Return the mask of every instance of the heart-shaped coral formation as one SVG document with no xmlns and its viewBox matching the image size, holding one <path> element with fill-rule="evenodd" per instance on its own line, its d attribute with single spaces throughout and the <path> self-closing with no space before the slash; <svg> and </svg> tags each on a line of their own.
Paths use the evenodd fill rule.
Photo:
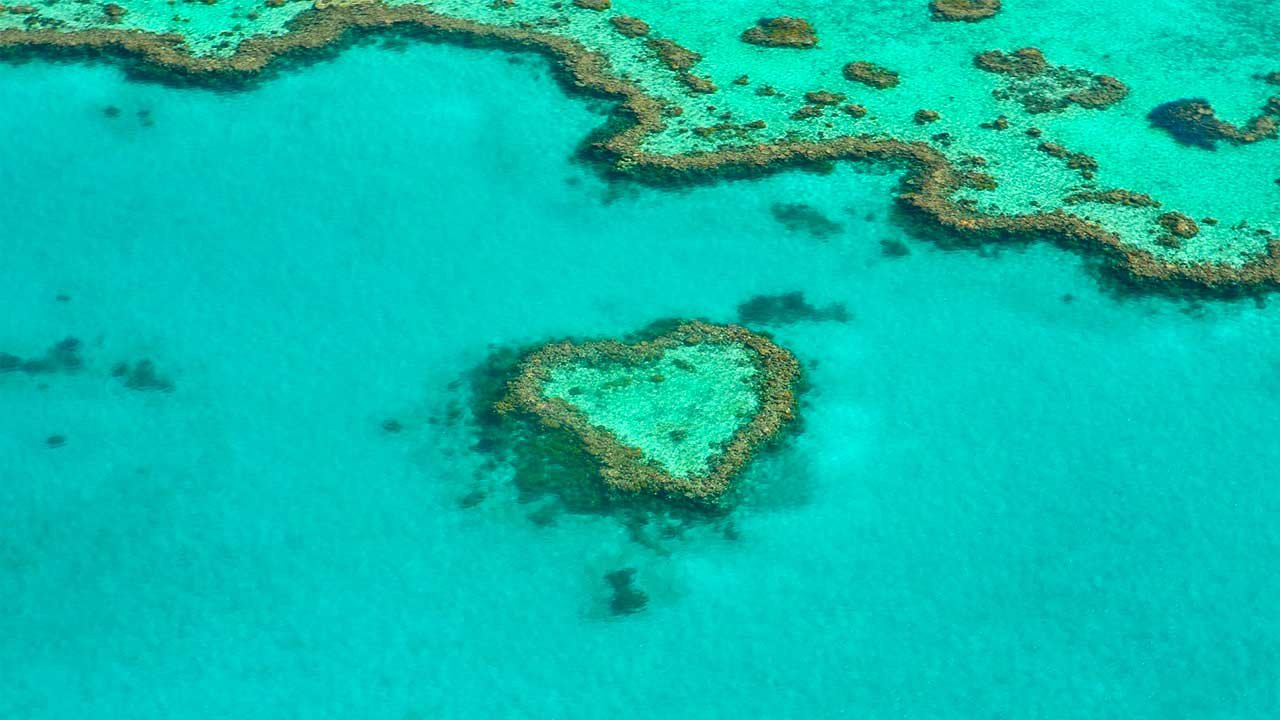
<svg viewBox="0 0 1280 720">
<path fill-rule="evenodd" d="M 621 490 L 675 494 L 697 499 L 710 499 L 723 493 L 760 445 L 776 435 L 794 417 L 798 364 L 792 355 L 763 336 L 740 327 L 691 322 L 634 345 L 613 341 L 551 343 L 528 355 L 499 408 L 501 412 L 523 411 L 535 415 L 547 430 L 568 430 L 581 441 L 583 450 L 599 462 L 603 481 Z"/>
</svg>

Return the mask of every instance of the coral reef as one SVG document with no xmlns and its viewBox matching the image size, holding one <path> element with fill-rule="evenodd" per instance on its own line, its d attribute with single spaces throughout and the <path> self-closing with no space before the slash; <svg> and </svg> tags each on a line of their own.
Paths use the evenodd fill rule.
<svg viewBox="0 0 1280 720">
<path fill-rule="evenodd" d="M 934 20 L 975 22 L 995 16 L 1000 10 L 1002 5 L 1001 0 L 931 0 L 929 7 Z"/>
<path fill-rule="evenodd" d="M 1147 115 L 1151 125 L 1167 132 L 1179 143 L 1212 150 L 1220 140 L 1236 144 L 1247 144 L 1277 137 L 1277 131 L 1280 125 L 1280 99 L 1271 97 L 1260 113 L 1241 127 L 1219 119 L 1211 105 L 1204 99 L 1195 98 L 1172 101 L 1159 105 Z"/>
<path fill-rule="evenodd" d="M 664 65 L 671 70 L 681 72 L 690 70 L 702 59 L 701 55 L 684 47 L 672 40 L 655 38 L 647 41 L 647 45 Z"/>
<path fill-rule="evenodd" d="M 866 61 L 855 61 L 845 65 L 842 70 L 842 74 L 847 80 L 864 84 L 879 89 L 893 88 L 899 84 L 899 73 Z"/>
<path fill-rule="evenodd" d="M 974 61 L 975 66 L 986 71 L 1016 77 L 1025 78 L 1035 76 L 1047 70 L 1049 66 L 1043 53 L 1038 48 L 1028 47 L 1008 53 L 998 50 L 985 51 L 975 56 Z"/>
<path fill-rule="evenodd" d="M 1147 207 L 1158 208 L 1162 204 L 1149 195 L 1122 189 L 1111 189 L 1109 190 L 1090 190 L 1078 191 L 1068 195 L 1063 200 L 1065 204 L 1072 205 L 1087 203 L 1091 203 L 1117 205 L 1129 207 Z"/>
<path fill-rule="evenodd" d="M 847 323 L 852 317 L 844 303 L 833 303 L 823 308 L 819 308 L 807 302 L 802 291 L 792 291 L 777 295 L 758 295 L 740 304 L 737 310 L 739 322 L 745 324 L 768 325 L 786 325 L 801 322 L 828 322 Z"/>
<path fill-rule="evenodd" d="M 701 94 L 711 94 L 717 92 L 717 88 L 712 81 L 704 77 L 688 73 L 680 73 L 679 79 L 691 92 Z"/>
<path fill-rule="evenodd" d="M 806 92 L 805 97 L 806 102 L 817 105 L 834 105 L 838 104 L 844 100 L 846 96 L 844 94 L 823 90 Z"/>
<path fill-rule="evenodd" d="M 677 325 L 664 333 L 633 343 L 602 341 L 581 343 L 563 342 L 547 344 L 526 357 L 496 409 L 501 415 L 520 413 L 535 417 L 542 428 L 568 431 L 579 441 L 579 453 L 599 464 L 599 477 L 612 488 L 626 492 L 654 494 L 711 502 L 726 492 L 734 476 L 749 462 L 757 448 L 774 438 L 795 415 L 795 388 L 800 368 L 792 355 L 764 337 L 737 326 L 723 326 L 694 321 Z M 562 397 L 548 396 L 543 389 L 557 368 L 579 363 L 587 367 L 636 367 L 658 361 L 676 348 L 705 345 L 712 347 L 737 347 L 747 352 L 755 368 L 756 412 L 739 427 L 702 473 L 676 475 L 621 440 L 613 431 L 591 422 L 583 411 Z"/>
<path fill-rule="evenodd" d="M 940 118 L 940 114 L 936 111 L 929 109 L 920 109 L 913 115 L 913 119 L 916 124 L 920 125 L 932 123 L 938 121 Z"/>
<path fill-rule="evenodd" d="M 743 32 L 741 38 L 744 42 L 767 47 L 781 47 L 806 49 L 816 46 L 818 40 L 815 29 L 808 21 L 797 17 L 784 16 L 768 19 L 762 19 L 753 27 Z"/>
<path fill-rule="evenodd" d="M 822 106 L 810 105 L 798 109 L 789 116 L 793 120 L 805 120 L 823 116 L 824 112 Z"/>
<path fill-rule="evenodd" d="M 975 66 L 985 71 L 1006 76 L 1008 80 L 1004 86 L 992 92 L 997 99 L 1017 101 L 1031 114 L 1061 111 L 1073 105 L 1089 109 L 1104 109 L 1121 101 L 1128 95 L 1128 87 L 1118 79 L 1107 75 L 1100 75 L 1084 70 L 1050 64 L 1038 48 L 1026 47 L 1007 53 L 996 49 L 979 53 L 974 59 Z"/>
<path fill-rule="evenodd" d="M 647 36 L 650 32 L 650 26 L 645 21 L 631 16 L 623 15 L 618 15 L 611 18 L 610 21 L 618 32 L 626 37 L 640 37 Z"/>
<path fill-rule="evenodd" d="M 1065 160 L 1068 168 L 1079 171 L 1084 179 L 1091 179 L 1098 168 L 1097 160 L 1087 154 L 1071 151 L 1060 144 L 1046 141 L 1041 143 L 1037 146 L 1038 150 L 1053 157 Z"/>
<path fill-rule="evenodd" d="M 1179 212 L 1167 212 L 1157 217 L 1157 223 L 1175 237 L 1183 239 L 1188 239 L 1196 236 L 1199 232 L 1199 227 L 1193 219 Z"/>
<path fill-rule="evenodd" d="M 980 127 L 984 129 L 990 129 L 1000 131 L 1006 130 L 1010 127 L 1010 123 L 1007 117 L 1002 114 L 992 121 L 981 123 Z"/>
<path fill-rule="evenodd" d="M 610 9 L 612 5 L 611 0 L 572 0 L 575 7 L 597 11 L 602 11 Z"/>
<path fill-rule="evenodd" d="M 123 23 L 78 30 L 34 24 L 0 30 L 0 59 L 18 61 L 36 55 L 122 59 L 130 76 L 176 84 L 237 88 L 269 76 L 287 62 L 304 62 L 333 53 L 334 48 L 373 33 L 390 33 L 537 51 L 553 60 L 566 87 L 618 102 L 616 118 L 584 147 L 584 156 L 607 164 L 613 175 L 659 184 L 756 175 L 787 167 L 815 167 L 841 160 L 867 160 L 891 163 L 906 169 L 898 199 L 908 214 L 976 244 L 1018 238 L 1044 238 L 1069 248 L 1097 253 L 1105 266 L 1120 272 L 1131 286 L 1154 290 L 1236 293 L 1280 286 L 1280 241 L 1269 239 L 1265 249 L 1237 262 L 1196 259 L 1148 250 L 1146 241 L 1128 237 L 1129 231 L 1069 212 L 1069 208 L 1010 214 L 977 211 L 969 199 L 953 196 L 967 184 L 964 175 L 942 151 L 950 136 L 939 133 L 933 145 L 881 136 L 837 136 L 808 139 L 783 134 L 766 142 L 677 153 L 654 152 L 644 141 L 664 130 L 683 109 L 668 99 L 617 73 L 605 56 L 558 32 L 564 24 L 559 17 L 508 25 L 444 15 L 416 4 L 326 3 L 300 13 L 281 35 L 251 35 L 236 43 L 219 44 L 217 54 L 195 54 L 183 35 L 125 29 L 134 14 L 125 15 Z M 1116 91 L 1100 82 L 1070 89 L 1070 104 L 1103 106 Z M 1263 136 L 1274 111 L 1254 127 L 1237 128 L 1242 136 Z M 1092 174 L 1087 154 L 1068 158 L 1083 173 Z M 764 20 L 758 29 L 765 38 L 780 25 Z M 816 38 L 800 31 L 798 47 L 811 47 Z M 755 91 L 762 96 L 778 92 L 763 83 Z M 1027 134 L 1038 138 L 1040 131 L 1029 127 Z"/>
</svg>

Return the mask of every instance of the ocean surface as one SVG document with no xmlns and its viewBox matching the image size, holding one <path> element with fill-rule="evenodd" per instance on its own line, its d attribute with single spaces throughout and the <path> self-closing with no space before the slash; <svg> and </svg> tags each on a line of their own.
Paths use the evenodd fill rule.
<svg viewBox="0 0 1280 720">
<path fill-rule="evenodd" d="M 1261 719 L 1280 717 L 1280 446 L 1280 309 L 1275 302 L 1198 302 L 1112 292 L 1083 259 L 1047 245 L 948 251 L 895 212 L 896 170 L 855 165 L 674 189 L 611 183 L 574 153 L 610 108 L 564 94 L 542 58 L 416 43 L 361 46 L 243 92 L 224 93 L 132 83 L 107 64 L 0 64 L 0 308 L 0 351 L 28 360 L 73 337 L 80 368 L 55 351 L 41 372 L 0 372 L 0 719 L 860 718 Z M 731 535 L 702 528 L 648 547 L 613 517 L 565 514 L 538 524 L 477 447 L 463 412 L 469 371 L 495 349 L 567 337 L 616 338 L 668 317 L 735 322 L 742 302 L 797 291 L 819 308 L 842 302 L 848 318 L 760 325 L 804 364 L 803 431 L 755 463 Z M 648 601 L 639 613 L 613 616 L 605 575 L 629 567 Z M 807 203 L 828 222 L 779 222 L 777 208 Z M 489 491 L 480 503 L 461 502 L 480 482 Z"/>
</svg>

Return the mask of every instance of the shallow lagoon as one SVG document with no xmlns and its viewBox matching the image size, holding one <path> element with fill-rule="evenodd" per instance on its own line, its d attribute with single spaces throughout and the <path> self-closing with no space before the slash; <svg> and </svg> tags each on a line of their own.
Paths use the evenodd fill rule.
<svg viewBox="0 0 1280 720">
<path fill-rule="evenodd" d="M 0 128 L 26 148 L 1 162 L 5 255 L 0 350 L 32 357 L 69 334 L 84 340 L 85 368 L 73 375 L 0 374 L 0 716 L 21 718 L 328 717 L 971 717 L 975 714 L 1064 718 L 1273 717 L 1280 711 L 1280 605 L 1277 460 L 1266 430 L 1280 421 L 1280 327 L 1274 307 L 1109 297 L 1075 257 L 1044 247 L 1002 253 L 944 252 L 892 219 L 893 176 L 842 166 L 827 176 L 795 173 L 674 192 L 610 186 L 569 157 L 604 109 L 563 97 L 540 60 L 416 44 L 398 53 L 363 47 L 245 94 L 216 94 L 125 83 L 105 66 L 0 65 Z M 494 347 L 568 336 L 615 337 L 669 315 L 729 321 L 750 297 L 795 290 L 816 304 L 846 303 L 849 321 L 766 326 L 807 365 L 804 432 L 745 478 L 755 489 L 736 517 L 737 541 L 705 531 L 667 542 L 668 555 L 635 544 L 612 519 L 563 516 L 544 528 L 501 492 L 468 510 L 458 507 L 485 458 L 470 449 L 465 425 L 448 426 L 455 381 Z M 644 613 L 612 620 L 604 574 L 628 566 L 650 599 Z M 844 229 L 821 237 L 780 226 L 769 209 L 801 198 Z M 174 392 L 138 392 L 110 377 L 113 364 L 145 358 L 174 382 Z M 886 257 L 882 241 L 905 241 L 907 257 Z"/>
</svg>

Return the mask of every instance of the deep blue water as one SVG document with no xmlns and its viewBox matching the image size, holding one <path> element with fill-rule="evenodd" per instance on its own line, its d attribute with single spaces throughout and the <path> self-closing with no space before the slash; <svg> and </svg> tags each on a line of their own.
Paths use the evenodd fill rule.
<svg viewBox="0 0 1280 720">
<path fill-rule="evenodd" d="M 1078 258 L 1042 245 L 998 254 L 940 250 L 892 218 L 893 173 L 844 165 L 828 176 L 795 173 L 676 191 L 610 186 L 571 153 L 607 110 L 563 95 L 540 60 L 420 44 L 399 53 L 365 47 L 243 93 L 223 94 L 128 83 L 107 66 L 0 65 L 0 132 L 9 142 L 0 165 L 0 351 L 30 358 L 69 335 L 81 339 L 85 366 L 77 373 L 0 375 L 0 718 L 814 718 L 1273 718 L 1280 715 L 1279 445 L 1269 438 L 1280 419 L 1280 310 L 1243 303 L 1203 305 L 1106 295 Z M 729 321 L 751 296 L 799 290 L 814 304 L 845 302 L 852 320 L 767 327 L 807 365 L 805 432 L 752 471 L 757 489 L 735 519 L 741 538 L 694 532 L 661 554 L 634 543 L 612 518 L 562 516 L 547 528 L 499 491 L 475 508 L 458 507 L 485 458 L 471 448 L 467 427 L 447 422 L 459 381 L 492 347 L 569 336 L 619 336 L 671 315 Z M 603 573 L 632 566 L 650 603 L 639 615 L 610 618 Z M 805 201 L 843 226 L 825 239 L 777 223 L 771 205 Z M 147 358 L 174 391 L 128 389 L 111 368 Z M 886 258 L 881 241 L 904 240 L 909 256 Z M 388 416 L 405 423 L 398 435 L 379 428 Z"/>
</svg>

